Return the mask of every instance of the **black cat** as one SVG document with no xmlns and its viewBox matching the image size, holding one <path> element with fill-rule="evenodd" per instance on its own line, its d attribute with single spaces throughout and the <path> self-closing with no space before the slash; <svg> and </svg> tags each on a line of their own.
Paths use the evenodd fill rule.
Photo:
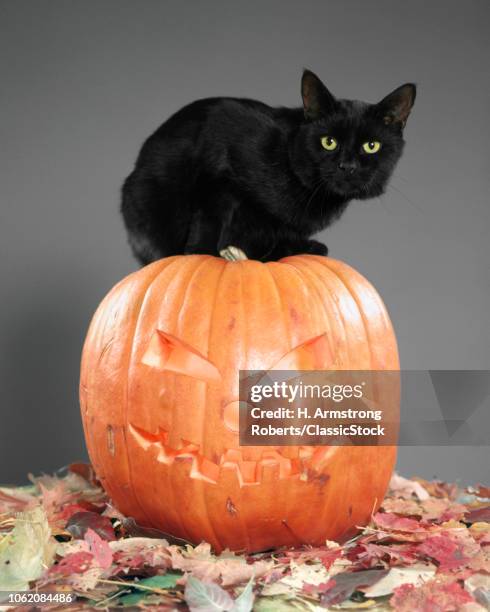
<svg viewBox="0 0 490 612">
<path fill-rule="evenodd" d="M 308 237 L 331 224 L 353 199 L 366 199 L 382 194 L 403 149 L 403 129 L 415 99 L 416 90 L 413 84 L 402 85 L 377 104 L 335 98 L 314 73 L 305 70 L 302 79 L 303 108 L 272 108 L 260 102 L 247 99 L 213 98 L 199 100 L 183 108 L 167 120 L 143 145 L 134 169 L 123 185 L 122 211 L 133 252 L 143 265 L 173 254 L 206 253 L 216 255 L 231 244 L 244 251 L 249 258 L 267 261 L 298 253 L 328 254 L 327 246 Z"/>
</svg>

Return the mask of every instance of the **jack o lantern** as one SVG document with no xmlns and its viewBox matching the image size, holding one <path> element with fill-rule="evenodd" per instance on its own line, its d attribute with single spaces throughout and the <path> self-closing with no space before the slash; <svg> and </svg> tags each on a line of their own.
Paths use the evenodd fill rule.
<svg viewBox="0 0 490 612">
<path fill-rule="evenodd" d="M 327 539 L 341 540 L 353 534 L 357 525 L 365 524 L 383 499 L 396 458 L 396 446 L 240 446 L 238 432 L 239 370 L 326 370 L 334 367 L 343 370 L 398 370 L 397 344 L 386 309 L 373 287 L 351 267 L 333 259 L 308 255 L 295 256 L 266 264 L 251 260 L 231 262 L 211 256 L 191 255 L 165 258 L 133 273 L 116 285 L 99 306 L 90 326 L 83 350 L 80 386 L 81 410 L 89 454 L 99 479 L 117 507 L 142 525 L 154 527 L 194 543 L 206 540 L 216 549 L 256 551 L 283 545 L 322 544 Z"/>
</svg>

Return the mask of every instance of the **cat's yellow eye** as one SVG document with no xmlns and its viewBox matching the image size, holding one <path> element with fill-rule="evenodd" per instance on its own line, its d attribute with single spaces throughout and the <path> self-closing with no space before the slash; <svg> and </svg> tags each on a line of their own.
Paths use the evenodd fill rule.
<svg viewBox="0 0 490 612">
<path fill-rule="evenodd" d="M 322 147 L 328 151 L 333 151 L 337 148 L 338 144 L 336 140 L 334 138 L 327 136 L 325 136 L 321 138 L 321 143 Z"/>
<path fill-rule="evenodd" d="M 371 141 L 363 143 L 362 147 L 365 153 L 369 154 L 373 154 L 378 152 L 379 151 L 381 147 L 381 143 L 378 141 Z"/>
</svg>

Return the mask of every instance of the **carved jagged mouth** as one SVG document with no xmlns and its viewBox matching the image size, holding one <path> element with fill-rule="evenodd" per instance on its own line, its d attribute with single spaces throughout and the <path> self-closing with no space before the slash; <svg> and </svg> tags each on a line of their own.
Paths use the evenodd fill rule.
<svg viewBox="0 0 490 612">
<path fill-rule="evenodd" d="M 183 439 L 180 448 L 176 449 L 168 445 L 169 432 L 160 428 L 157 433 L 152 433 L 129 423 L 129 431 L 135 443 L 145 451 L 154 451 L 158 462 L 171 466 L 177 460 L 183 460 L 187 459 L 191 461 L 190 477 L 196 479 L 215 484 L 219 481 L 221 471 L 231 469 L 235 470 L 240 487 L 248 485 L 261 484 L 264 469 L 275 467 L 279 479 L 286 479 L 295 478 L 306 481 L 318 479 L 320 466 L 335 452 L 338 447 L 298 447 L 298 457 L 292 458 L 286 457 L 276 450 L 264 449 L 259 460 L 245 460 L 241 451 L 237 449 L 228 449 L 221 456 L 218 462 L 211 461 L 202 454 L 199 446 Z"/>
<path fill-rule="evenodd" d="M 191 462 L 190 477 L 211 483 L 217 483 L 225 470 L 234 469 L 240 486 L 260 484 L 264 477 L 264 473 L 273 471 L 279 479 L 288 479 L 295 478 L 308 481 L 318 479 L 323 463 L 339 447 L 296 447 L 284 452 L 264 447 L 259 460 L 245 460 L 242 451 L 235 449 L 228 449 L 219 457 L 212 460 L 204 456 L 200 446 L 183 439 L 177 449 L 169 445 L 169 432 L 160 428 L 155 432 L 149 432 L 133 424 L 128 424 L 129 434 L 133 442 L 144 451 L 154 453 L 157 462 L 170 466 L 176 461 L 187 460 Z M 195 349 L 178 338 L 158 328 L 152 336 L 141 363 L 158 370 L 183 375 L 213 385 L 222 384 L 222 377 L 217 367 Z M 270 370 L 335 369 L 335 359 L 336 351 L 332 350 L 327 333 L 323 333 L 306 341 L 289 351 L 273 366 Z M 224 406 L 222 418 L 227 429 L 233 433 L 239 434 L 239 400 L 231 400 Z"/>
</svg>

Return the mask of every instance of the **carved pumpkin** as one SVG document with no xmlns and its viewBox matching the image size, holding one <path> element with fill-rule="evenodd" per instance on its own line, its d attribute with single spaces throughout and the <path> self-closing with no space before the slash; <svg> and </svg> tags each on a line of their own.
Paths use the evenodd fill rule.
<svg viewBox="0 0 490 612">
<path fill-rule="evenodd" d="M 208 541 L 218 551 L 224 549 L 256 551 L 282 545 L 321 544 L 326 540 L 350 537 L 357 525 L 365 524 L 383 499 L 396 457 L 396 446 L 266 447 L 238 446 L 238 370 L 297 369 L 327 369 L 333 367 L 348 370 L 398 370 L 396 339 L 383 303 L 372 286 L 352 268 L 334 259 L 305 255 L 265 264 L 255 261 L 230 262 L 210 256 L 191 255 L 162 259 L 132 274 L 117 284 L 102 302 L 91 323 L 83 351 L 80 388 L 81 407 L 88 450 L 98 477 L 118 508 L 142 525 L 155 527 L 192 542 Z"/>
</svg>

